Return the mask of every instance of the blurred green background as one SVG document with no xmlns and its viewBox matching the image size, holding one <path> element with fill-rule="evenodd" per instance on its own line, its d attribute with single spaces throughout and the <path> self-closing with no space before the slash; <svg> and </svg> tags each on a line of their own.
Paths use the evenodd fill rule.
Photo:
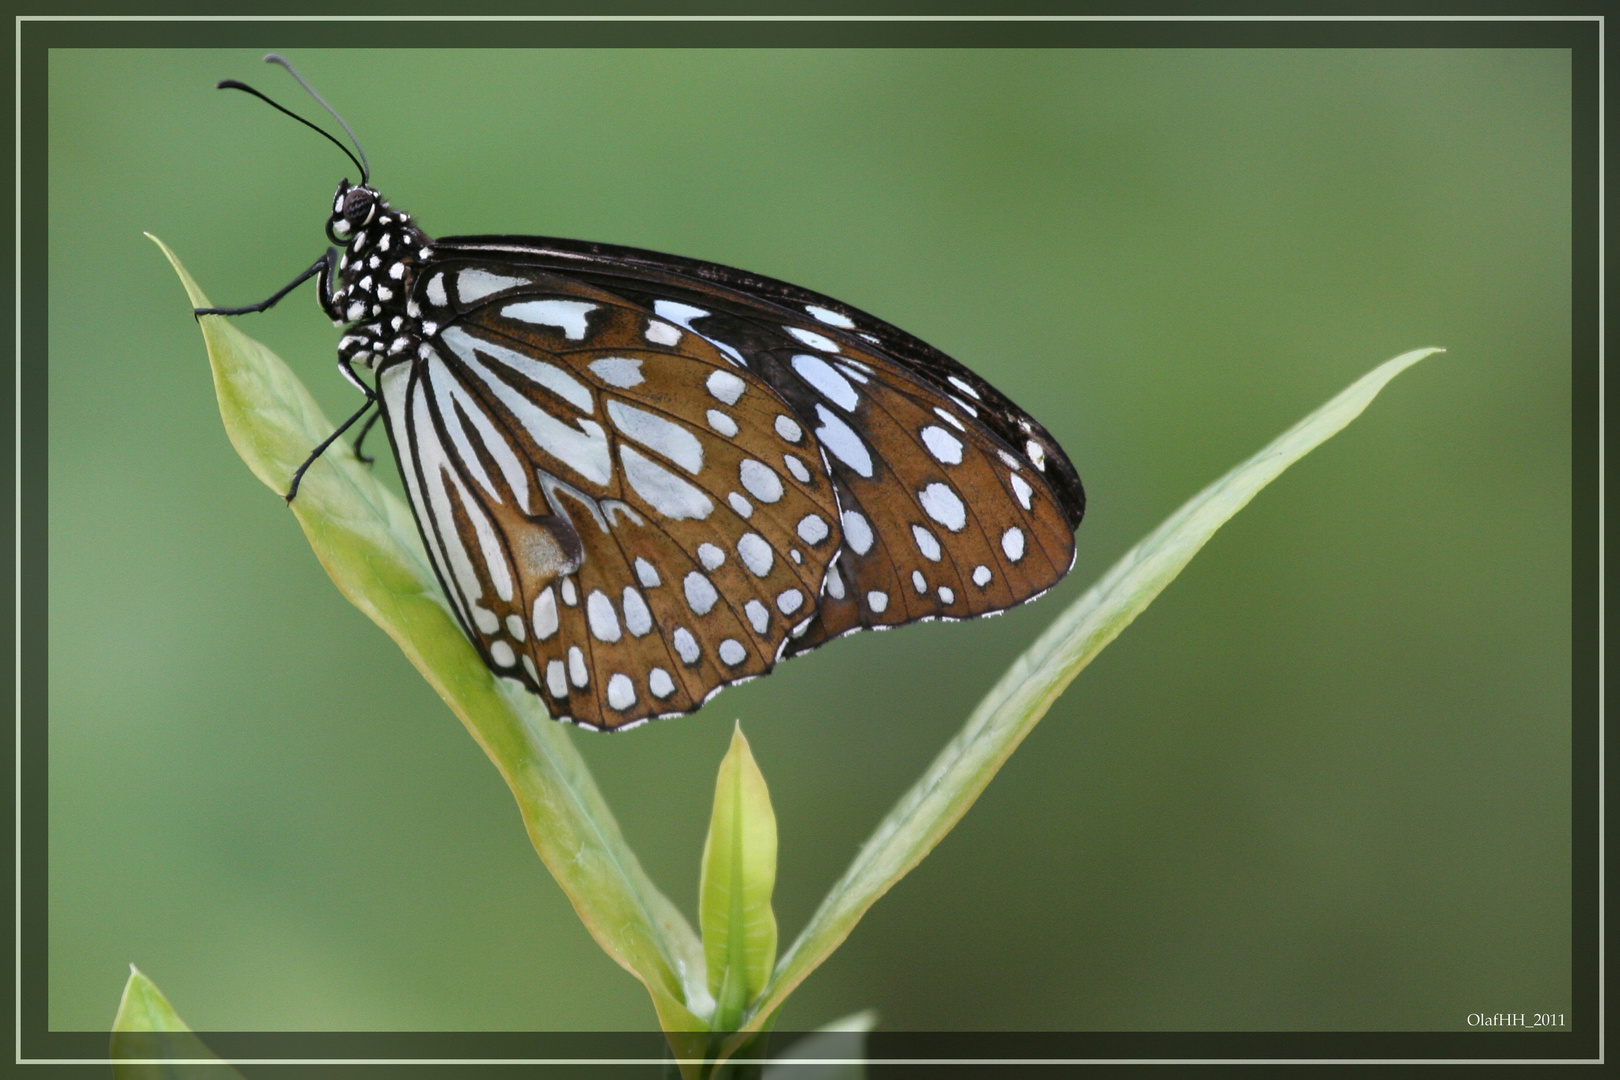
<svg viewBox="0 0 1620 1080">
<path fill-rule="evenodd" d="M 738 716 L 772 786 L 782 837 L 777 909 L 786 943 L 871 829 L 1016 654 L 1129 545 L 1202 486 L 1384 358 L 1431 343 L 1451 349 L 1399 379 L 1359 422 L 1269 488 L 1067 692 L 962 823 L 793 998 L 779 1027 L 801 1029 L 868 1006 L 892 1029 L 1463 1029 L 1468 1012 L 1570 1009 L 1570 61 L 1557 51 L 302 51 L 293 58 L 361 135 L 381 189 L 432 233 L 518 232 L 619 242 L 728 263 L 816 288 L 899 324 L 966 362 L 1036 414 L 1069 450 L 1091 494 L 1074 573 L 1051 597 L 999 619 L 846 638 L 684 718 L 616 737 L 574 733 L 652 876 L 691 914 L 713 774 Z M 105 1030 L 131 961 L 152 976 L 193 1026 L 214 1029 L 608 1029 L 653 1025 L 645 992 L 597 949 L 533 853 L 497 772 L 397 650 L 332 588 L 281 501 L 253 479 L 226 442 L 186 296 L 143 229 L 171 244 L 217 303 L 266 297 L 319 254 L 332 187 L 352 168 L 327 142 L 215 80 L 242 77 L 314 115 L 293 84 L 252 51 L 53 51 L 50 63 L 50 1026 Z M 334 366 L 336 338 L 308 288 L 241 326 L 287 358 L 334 418 L 356 403 Z"/>
</svg>

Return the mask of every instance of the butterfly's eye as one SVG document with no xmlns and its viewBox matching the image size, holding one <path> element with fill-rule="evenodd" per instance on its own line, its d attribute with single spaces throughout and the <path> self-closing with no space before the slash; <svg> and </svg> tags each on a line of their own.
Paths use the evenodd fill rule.
<svg viewBox="0 0 1620 1080">
<path fill-rule="evenodd" d="M 358 187 L 350 190 L 344 198 L 342 213 L 344 219 L 354 226 L 364 224 L 369 218 L 375 203 L 375 193 L 364 187 Z"/>
</svg>

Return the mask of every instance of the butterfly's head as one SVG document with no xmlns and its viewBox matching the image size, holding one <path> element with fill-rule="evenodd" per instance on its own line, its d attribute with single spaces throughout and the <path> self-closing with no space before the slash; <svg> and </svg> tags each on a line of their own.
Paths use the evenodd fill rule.
<svg viewBox="0 0 1620 1080">
<path fill-rule="evenodd" d="M 353 186 L 345 178 L 338 186 L 334 199 L 332 213 L 327 223 L 327 232 L 331 240 L 335 243 L 347 246 L 354 235 L 373 220 L 384 203 L 379 193 L 367 185 Z"/>
</svg>

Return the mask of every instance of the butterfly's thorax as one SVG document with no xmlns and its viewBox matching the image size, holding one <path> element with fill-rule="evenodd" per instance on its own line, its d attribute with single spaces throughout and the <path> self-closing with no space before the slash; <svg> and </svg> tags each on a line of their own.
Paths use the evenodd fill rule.
<svg viewBox="0 0 1620 1080">
<path fill-rule="evenodd" d="M 322 302 L 337 326 L 353 324 L 338 345 L 341 358 L 376 372 L 393 363 L 413 359 L 424 336 L 419 309 L 410 298 L 421 266 L 432 256 L 431 239 L 412 222 L 409 214 L 394 209 L 370 188 L 350 188 L 346 181 L 338 190 L 327 232 L 344 245 L 330 297 Z"/>
</svg>

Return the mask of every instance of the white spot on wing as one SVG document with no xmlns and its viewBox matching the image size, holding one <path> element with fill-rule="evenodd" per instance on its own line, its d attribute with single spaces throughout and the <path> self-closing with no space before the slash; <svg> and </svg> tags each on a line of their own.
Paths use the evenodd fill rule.
<svg viewBox="0 0 1620 1080">
<path fill-rule="evenodd" d="M 645 380 L 640 370 L 642 360 L 622 357 L 605 357 L 592 362 L 588 366 L 590 371 L 605 383 L 616 388 L 627 389 L 642 384 Z"/>
<path fill-rule="evenodd" d="M 637 557 L 635 561 L 635 568 L 638 579 L 644 588 L 653 588 L 661 585 L 661 579 L 655 567 L 643 557 Z"/>
<path fill-rule="evenodd" d="M 881 591 L 872 591 L 867 593 L 866 598 L 868 606 L 874 613 L 882 614 L 888 606 L 888 597 L 886 593 Z"/>
<path fill-rule="evenodd" d="M 941 560 L 941 549 L 937 539 L 929 530 L 919 525 L 913 525 L 912 530 L 915 541 L 920 552 L 929 560 L 937 562 Z"/>
<path fill-rule="evenodd" d="M 938 595 L 942 603 L 949 605 L 954 603 L 954 591 L 948 587 L 944 586 L 940 586 L 938 590 Z"/>
<path fill-rule="evenodd" d="M 802 518 L 797 527 L 797 533 L 805 542 L 814 545 L 821 543 L 829 534 L 829 527 L 826 521 L 818 515 L 810 514 Z"/>
<path fill-rule="evenodd" d="M 822 323 L 842 329 L 853 329 L 855 324 L 846 316 L 838 312 L 815 305 L 805 305 L 805 310 L 813 317 Z"/>
<path fill-rule="evenodd" d="M 988 567 L 982 564 L 975 567 L 972 573 L 972 579 L 975 584 L 982 588 L 988 584 L 992 577 L 992 573 Z"/>
<path fill-rule="evenodd" d="M 817 429 L 816 433 L 826 447 L 843 463 L 865 478 L 874 476 L 870 452 L 857 434 L 842 420 L 818 402 L 816 409 L 823 426 Z"/>
<path fill-rule="evenodd" d="M 528 283 L 526 279 L 496 274 L 476 268 L 460 270 L 457 279 L 457 288 L 459 301 L 465 305 L 474 303 L 494 293 Z"/>
<path fill-rule="evenodd" d="M 678 344 L 682 336 L 681 331 L 667 323 L 655 320 L 649 320 L 645 332 L 646 339 L 651 343 L 668 347 L 673 347 Z"/>
<path fill-rule="evenodd" d="M 584 340 L 587 328 L 587 314 L 597 308 L 596 304 L 582 301 L 562 300 L 529 300 L 507 305 L 501 309 L 501 316 L 535 325 L 556 327 L 562 330 L 567 340 Z"/>
<path fill-rule="evenodd" d="M 845 540 L 857 555 L 864 555 L 871 549 L 874 537 L 868 522 L 860 512 L 847 510 L 842 513 Z"/>
<path fill-rule="evenodd" d="M 1026 442 L 1026 452 L 1031 462 L 1041 471 L 1045 471 L 1046 463 L 1044 448 L 1036 441 L 1032 439 Z"/>
<path fill-rule="evenodd" d="M 652 626 L 651 614 L 641 594 L 634 587 L 626 586 L 623 590 L 622 596 L 625 627 L 636 637 L 641 637 L 648 633 Z"/>
<path fill-rule="evenodd" d="M 443 273 L 434 275 L 429 281 L 426 288 L 426 294 L 428 299 L 433 305 L 441 307 L 448 305 L 448 298 Z"/>
<path fill-rule="evenodd" d="M 587 597 L 586 605 L 587 617 L 592 634 L 599 640 L 605 642 L 617 642 L 622 637 L 618 619 L 611 600 L 600 590 L 593 590 Z"/>
<path fill-rule="evenodd" d="M 794 327 L 784 327 L 790 335 L 802 343 L 823 352 L 834 353 L 839 352 L 838 346 L 825 336 L 810 330 Z"/>
<path fill-rule="evenodd" d="M 774 563 L 774 553 L 769 543 L 756 533 L 750 532 L 745 534 L 737 541 L 737 553 L 744 563 L 755 576 L 763 578 L 769 574 Z"/>
<path fill-rule="evenodd" d="M 1001 545 L 1004 552 L 1011 561 L 1016 563 L 1023 557 L 1025 550 L 1025 539 L 1022 530 L 1017 527 L 1011 527 L 1003 534 Z"/>
<path fill-rule="evenodd" d="M 1009 477 L 1017 498 L 1023 508 L 1028 511 L 1031 507 L 1032 486 L 1017 474 L 1013 472 Z"/>
<path fill-rule="evenodd" d="M 917 494 L 920 504 L 931 519 L 945 526 L 953 532 L 961 531 L 965 523 L 965 504 L 951 487 L 944 483 L 934 482 Z"/>
<path fill-rule="evenodd" d="M 751 517 L 753 512 L 753 505 L 743 496 L 737 492 L 732 492 L 727 495 L 727 500 L 732 509 L 742 518 L 747 519 Z"/>
<path fill-rule="evenodd" d="M 745 381 L 732 373 L 717 369 L 707 379 L 706 386 L 710 394 L 728 406 L 736 403 L 746 388 Z"/>
<path fill-rule="evenodd" d="M 683 588 L 688 605 L 698 616 L 706 615 L 712 610 L 718 599 L 718 594 L 712 582 L 701 574 L 694 571 L 687 574 L 683 581 Z"/>
<path fill-rule="evenodd" d="M 778 609 L 785 615 L 791 615 L 802 607 L 804 600 L 804 594 L 799 589 L 789 589 L 780 594 L 777 598 Z"/>
<path fill-rule="evenodd" d="M 588 673 L 582 651 L 578 646 L 571 646 L 567 654 L 570 679 L 575 687 L 583 688 L 587 685 Z"/>
<path fill-rule="evenodd" d="M 700 658 L 701 652 L 699 645 L 694 636 L 684 627 L 678 627 L 673 634 L 673 642 L 677 653 L 683 662 L 688 665 L 696 664 Z"/>
<path fill-rule="evenodd" d="M 963 380 L 953 375 L 947 376 L 949 382 L 968 395 L 977 400 L 981 400 L 981 395 L 969 384 Z"/>
<path fill-rule="evenodd" d="M 956 465 L 962 462 L 962 442 L 942 428 L 931 425 L 922 429 L 921 436 L 924 443 L 934 458 L 944 464 Z"/>
<path fill-rule="evenodd" d="M 641 454 L 629 445 L 620 444 L 620 456 L 626 479 L 634 491 L 660 514 L 673 520 L 704 519 L 713 511 L 713 505 L 703 492 L 659 464 Z"/>
<path fill-rule="evenodd" d="M 516 655 L 510 645 L 505 640 L 497 640 L 490 647 L 490 656 L 499 667 L 512 667 L 516 662 Z"/>
<path fill-rule="evenodd" d="M 518 643 L 526 640 L 527 632 L 526 627 L 521 616 L 515 613 L 508 615 L 505 621 L 507 631 Z"/>
<path fill-rule="evenodd" d="M 650 691 L 656 698 L 663 699 L 669 697 L 674 691 L 675 687 L 670 673 L 660 667 L 655 667 L 649 672 L 648 685 Z"/>
<path fill-rule="evenodd" d="M 699 545 L 697 552 L 699 560 L 705 569 L 712 572 L 724 564 L 726 556 L 723 550 L 711 543 L 706 542 Z"/>
<path fill-rule="evenodd" d="M 769 623 L 769 611 L 758 599 L 752 599 L 745 606 L 745 613 L 756 632 L 762 636 L 766 635 Z"/>
<path fill-rule="evenodd" d="M 858 403 L 858 395 L 847 379 L 839 372 L 819 357 L 799 353 L 792 358 L 791 363 L 795 372 L 823 396 L 847 411 L 853 411 Z"/>
<path fill-rule="evenodd" d="M 919 595 L 924 594 L 928 591 L 927 582 L 920 570 L 913 570 L 912 575 L 912 580 L 914 587 Z"/>
<path fill-rule="evenodd" d="M 628 676 L 622 673 L 615 673 L 610 677 L 607 687 L 607 703 L 617 711 L 624 711 L 633 705 L 637 699 L 633 682 Z"/>
<path fill-rule="evenodd" d="M 564 698 L 568 693 L 568 688 L 563 660 L 551 660 L 547 666 L 546 679 L 547 687 L 554 698 Z"/>
<path fill-rule="evenodd" d="M 835 561 L 829 568 L 825 578 L 825 586 L 827 594 L 837 600 L 842 600 L 845 595 L 845 586 Z"/>
<path fill-rule="evenodd" d="M 729 666 L 735 666 L 741 663 L 746 659 L 747 653 L 743 645 L 734 639 L 728 638 L 722 641 L 717 651 L 721 660 Z"/>
<path fill-rule="evenodd" d="M 780 500 L 783 494 L 783 487 L 778 475 L 766 465 L 754 459 L 744 459 L 739 466 L 739 475 L 744 488 L 759 501 L 765 503 L 774 503 Z"/>
<path fill-rule="evenodd" d="M 711 429 L 728 438 L 738 435 L 739 428 L 734 419 L 728 415 L 716 409 L 708 409 L 706 413 L 706 420 Z"/>
<path fill-rule="evenodd" d="M 792 443 L 798 443 L 802 437 L 802 428 L 794 419 L 784 414 L 779 414 L 776 418 L 774 424 L 776 432 L 785 440 Z"/>
<path fill-rule="evenodd" d="M 703 447 L 696 436 L 686 427 L 653 413 L 633 407 L 615 399 L 607 399 L 606 410 L 613 423 L 624 434 L 680 466 L 694 476 L 701 471 L 703 463 Z"/>
<path fill-rule="evenodd" d="M 783 454 L 784 463 L 789 472 L 802 484 L 809 484 L 811 480 L 811 474 L 803 462 L 793 454 Z"/>
</svg>

